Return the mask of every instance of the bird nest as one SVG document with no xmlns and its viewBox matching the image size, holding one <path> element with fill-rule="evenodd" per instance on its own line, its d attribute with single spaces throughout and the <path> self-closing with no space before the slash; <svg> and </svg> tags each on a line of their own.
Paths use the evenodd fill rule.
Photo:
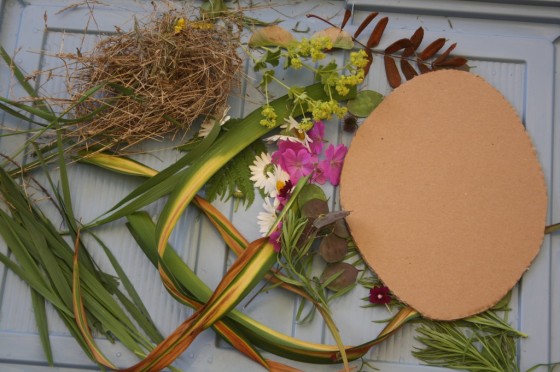
<svg viewBox="0 0 560 372">
<path fill-rule="evenodd" d="M 238 55 L 239 39 L 229 28 L 206 22 L 190 21 L 171 13 L 165 13 L 142 25 L 136 24 L 134 30 L 125 33 L 121 32 L 100 41 L 90 53 L 74 56 L 79 67 L 75 76 L 74 93 L 77 117 L 86 118 L 70 129 L 67 135 L 89 144 L 99 144 L 104 147 L 123 148 L 147 139 L 161 139 L 170 134 L 186 133 L 196 119 L 202 116 L 222 116 L 228 96 L 239 83 L 239 74 L 242 61 Z"/>
</svg>

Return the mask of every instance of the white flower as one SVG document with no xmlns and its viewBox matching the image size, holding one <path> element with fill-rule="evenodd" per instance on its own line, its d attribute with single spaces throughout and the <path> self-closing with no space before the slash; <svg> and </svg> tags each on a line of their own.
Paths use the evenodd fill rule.
<svg viewBox="0 0 560 372">
<path fill-rule="evenodd" d="M 214 118 L 207 118 L 201 125 L 201 126 L 198 133 L 198 137 L 207 137 L 213 128 L 216 123 L 216 119 Z M 222 115 L 222 116 L 218 122 L 220 126 L 224 125 L 226 122 L 230 120 L 230 116 L 226 114 L 229 112 L 230 108 L 231 107 L 227 106 L 224 111 Z"/>
<path fill-rule="evenodd" d="M 249 168 L 251 172 L 250 180 L 254 182 L 255 186 L 263 190 L 265 194 L 271 197 L 275 197 L 277 195 L 279 186 L 283 186 L 288 179 L 290 178 L 288 173 L 283 170 L 280 166 L 272 163 L 271 155 L 268 153 L 262 153 L 261 156 L 257 155 L 253 164 Z"/>
<path fill-rule="evenodd" d="M 264 152 L 259 156 L 258 154 L 255 158 L 253 165 L 249 166 L 251 174 L 250 180 L 254 182 L 255 186 L 259 188 L 264 189 L 268 180 L 268 178 L 272 177 L 273 166 L 271 156 L 269 153 Z"/>
<path fill-rule="evenodd" d="M 287 119 L 285 119 L 285 123 L 280 126 L 282 130 L 280 134 L 271 136 L 264 139 L 265 141 L 270 142 L 276 142 L 280 140 L 285 140 L 293 142 L 298 142 L 302 144 L 310 151 L 309 144 L 314 141 L 310 138 L 305 130 L 301 129 L 300 124 L 291 116 Z"/>
<path fill-rule="evenodd" d="M 277 217 L 276 209 L 279 203 L 277 199 L 265 198 L 263 205 L 264 211 L 259 212 L 257 216 L 257 222 L 261 228 L 259 230 L 262 236 L 266 236 L 270 231 L 273 225 L 276 221 Z"/>
</svg>

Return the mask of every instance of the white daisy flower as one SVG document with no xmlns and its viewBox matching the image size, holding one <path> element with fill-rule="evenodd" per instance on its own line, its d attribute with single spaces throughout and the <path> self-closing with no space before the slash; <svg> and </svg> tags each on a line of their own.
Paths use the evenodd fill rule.
<svg viewBox="0 0 560 372">
<path fill-rule="evenodd" d="M 281 189 L 285 186 L 286 182 L 290 179 L 290 175 L 285 171 L 278 165 L 274 165 L 274 168 L 272 176 L 268 181 L 265 188 L 265 192 L 272 197 L 276 197 Z"/>
<path fill-rule="evenodd" d="M 261 228 L 259 230 L 262 236 L 266 236 L 270 231 L 277 218 L 277 208 L 279 203 L 277 199 L 269 198 L 265 198 L 263 205 L 264 211 L 259 212 L 257 216 L 257 222 Z"/>
<path fill-rule="evenodd" d="M 207 137 L 213 128 L 217 121 L 215 118 L 207 118 L 201 125 L 201 126 L 198 133 L 198 137 Z M 222 116 L 218 122 L 220 126 L 224 125 L 227 121 L 229 121 L 231 117 L 226 114 L 229 112 L 230 108 L 231 107 L 227 106 L 224 111 L 222 115 Z"/>
<path fill-rule="evenodd" d="M 278 193 L 279 186 L 283 186 L 288 179 L 290 178 L 288 173 L 283 170 L 280 166 L 272 163 L 272 159 L 270 153 L 262 153 L 261 156 L 257 155 L 253 164 L 249 168 L 251 172 L 250 180 L 254 182 L 255 186 L 263 190 L 265 194 L 271 197 L 275 197 Z"/>
<path fill-rule="evenodd" d="M 264 189 L 267 183 L 268 178 L 272 177 L 272 174 L 274 167 L 272 163 L 272 159 L 270 153 L 264 152 L 256 156 L 252 166 L 248 166 L 251 172 L 250 180 L 254 182 L 255 186 L 259 188 Z"/>
<path fill-rule="evenodd" d="M 310 151 L 309 144 L 314 141 L 308 136 L 307 131 L 301 129 L 300 124 L 291 116 L 287 119 L 285 119 L 285 123 L 280 126 L 281 130 L 280 134 L 271 136 L 264 139 L 265 141 L 270 142 L 276 142 L 280 140 L 285 140 L 293 142 L 298 142 L 302 144 Z"/>
</svg>

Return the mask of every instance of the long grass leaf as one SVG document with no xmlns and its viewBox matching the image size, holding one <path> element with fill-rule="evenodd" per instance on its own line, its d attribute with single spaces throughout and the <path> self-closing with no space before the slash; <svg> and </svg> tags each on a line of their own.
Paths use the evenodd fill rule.
<svg viewBox="0 0 560 372">
<path fill-rule="evenodd" d="M 23 72 L 17 65 L 10 56 L 4 48 L 0 44 L 0 56 L 10 68 L 15 77 L 18 82 L 27 93 L 30 97 L 39 98 L 36 92 L 34 87 L 31 85 Z M 52 113 L 52 110 L 45 104 L 44 100 L 36 101 L 36 105 L 40 107 L 44 112 Z"/>
<path fill-rule="evenodd" d="M 48 363 L 51 368 L 54 364 L 54 361 L 52 351 L 52 347 L 50 341 L 49 335 L 48 322 L 46 312 L 45 301 L 44 297 L 34 290 L 31 290 L 30 292 L 32 303 L 35 320 L 39 336 L 44 353 Z"/>
<path fill-rule="evenodd" d="M 78 327 L 88 346 L 91 353 L 97 362 L 104 366 L 112 369 L 116 368 L 114 364 L 107 359 L 99 349 L 96 344 L 90 331 L 86 316 L 86 313 L 82 299 L 82 293 L 81 289 L 78 254 L 79 256 L 79 230 L 78 232 L 75 247 L 73 270 L 73 306 L 74 314 Z"/>
<path fill-rule="evenodd" d="M 107 246 L 93 233 L 94 238 L 102 248 L 122 283 L 129 296 L 132 301 L 131 306 L 128 306 L 128 300 L 118 289 L 116 293 L 120 300 L 127 308 L 137 322 L 154 342 L 159 342 L 163 340 L 163 336 L 159 332 L 136 290 L 116 258 Z"/>
</svg>

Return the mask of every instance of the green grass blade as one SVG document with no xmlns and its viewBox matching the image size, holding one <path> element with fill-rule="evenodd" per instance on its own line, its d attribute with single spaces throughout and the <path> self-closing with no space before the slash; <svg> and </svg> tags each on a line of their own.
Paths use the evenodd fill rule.
<svg viewBox="0 0 560 372">
<path fill-rule="evenodd" d="M 117 369 L 102 353 L 97 346 L 90 331 L 86 316 L 85 308 L 82 299 L 82 295 L 78 256 L 79 254 L 79 245 L 77 239 L 75 247 L 73 274 L 73 307 L 75 319 L 79 329 L 88 346 L 89 349 L 95 360 L 102 365 L 112 369 Z"/>
<path fill-rule="evenodd" d="M 155 325 L 149 313 L 136 290 L 116 258 L 109 249 L 96 235 L 92 234 L 92 235 L 104 251 L 126 291 L 130 297 L 131 302 L 121 293 L 123 292 L 117 290 L 116 294 L 119 298 L 121 302 L 133 316 L 136 321 L 144 330 L 152 340 L 153 342 L 157 343 L 162 341 L 163 337 Z"/>
<path fill-rule="evenodd" d="M 96 222 L 95 225 L 100 225 L 125 216 L 152 202 L 169 193 L 175 187 L 177 180 L 181 177 L 176 174 L 186 166 L 205 153 L 215 141 L 220 131 L 219 125 L 213 127 L 208 136 L 201 141 L 198 146 L 173 164 L 147 180 L 118 203 L 110 210 L 107 213 L 115 212 L 108 217 Z"/>
<path fill-rule="evenodd" d="M 13 60 L 4 48 L 0 44 L 0 56 L 5 62 L 9 66 L 18 82 L 27 93 L 31 97 L 38 98 L 35 88 L 31 85 L 25 75 Z M 52 114 L 52 110 L 45 104 L 44 100 L 36 101 L 36 105 L 41 108 L 42 111 Z"/>
<path fill-rule="evenodd" d="M 49 336 L 48 324 L 45 305 L 45 299 L 39 293 L 32 289 L 30 292 L 33 307 L 34 315 L 39 336 L 43 350 L 49 366 L 54 366 L 54 362 L 53 358 L 52 349 Z"/>
</svg>

